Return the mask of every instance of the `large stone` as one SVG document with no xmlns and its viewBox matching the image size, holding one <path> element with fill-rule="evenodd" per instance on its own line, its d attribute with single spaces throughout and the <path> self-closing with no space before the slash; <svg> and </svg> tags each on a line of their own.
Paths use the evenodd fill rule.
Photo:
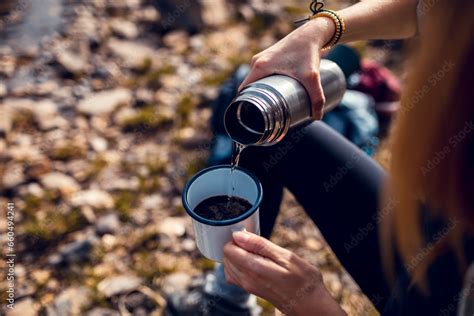
<svg viewBox="0 0 474 316">
<path fill-rule="evenodd" d="M 37 308 L 35 307 L 33 299 L 31 297 L 27 297 L 15 302 L 14 309 L 8 310 L 10 309 L 5 309 L 7 310 L 6 315 L 9 316 L 33 316 L 37 315 Z"/>
<path fill-rule="evenodd" d="M 71 202 L 73 206 L 89 206 L 98 209 L 105 208 L 109 208 L 113 207 L 114 203 L 113 199 L 110 194 L 104 191 L 92 189 L 92 190 L 79 191 L 72 197 Z"/>
<path fill-rule="evenodd" d="M 83 262 L 89 259 L 93 245 L 93 240 L 86 238 L 69 243 L 61 247 L 59 251 L 49 257 L 49 264 L 56 266 L 62 265 L 75 264 Z"/>
<path fill-rule="evenodd" d="M 48 316 L 78 315 L 81 315 L 84 309 L 89 306 L 92 302 L 92 294 L 90 290 L 82 286 L 78 287 L 72 287 L 68 288 L 61 292 L 52 305 L 47 308 L 48 312 Z"/>
<path fill-rule="evenodd" d="M 6 98 L 2 103 L 5 108 L 11 111 L 33 111 L 35 106 L 35 102 L 31 99 L 27 98 Z"/>
<path fill-rule="evenodd" d="M 25 178 L 23 165 L 19 164 L 7 164 L 6 169 L 3 175 L 3 179 L 2 182 L 4 188 L 11 189 L 16 187 L 25 181 Z"/>
<path fill-rule="evenodd" d="M 137 42 L 121 40 L 113 38 L 108 41 L 107 46 L 111 51 L 114 55 L 122 59 L 125 65 L 132 68 L 139 68 L 143 65 L 146 60 L 153 60 L 156 51 L 152 48 L 143 44 Z"/>
<path fill-rule="evenodd" d="M 71 159 L 65 166 L 65 171 L 73 177 L 80 182 L 87 180 L 90 170 L 90 165 L 88 161 L 84 159 L 72 159 L 74 157 L 83 157 L 85 151 L 82 146 L 78 146 L 72 147 L 73 150 L 68 159 Z M 67 147 L 63 147 L 55 146 L 55 148 L 58 148 L 61 153 L 61 148 L 69 148 Z M 80 143 L 75 142 L 76 145 Z"/>
<path fill-rule="evenodd" d="M 229 13 L 230 13 L 227 2 L 223 0 L 205 0 L 201 1 L 203 8 L 202 17 L 206 25 L 215 27 L 224 26 L 229 20 Z"/>
<path fill-rule="evenodd" d="M 116 213 L 112 213 L 103 216 L 99 218 L 96 222 L 96 233 L 99 235 L 111 234 L 115 233 L 120 230 L 121 225 L 120 221 Z"/>
<path fill-rule="evenodd" d="M 133 315 L 146 315 L 155 314 L 154 312 L 157 306 L 156 301 L 143 292 L 136 291 L 131 293 L 124 298 L 124 304 L 127 310 Z M 157 314 L 159 314 L 157 310 Z"/>
<path fill-rule="evenodd" d="M 165 45 L 169 47 L 174 49 L 177 53 L 181 54 L 185 52 L 188 48 L 189 46 L 189 37 L 187 32 L 179 30 L 175 31 L 173 31 L 163 36 L 162 40 Z"/>
<path fill-rule="evenodd" d="M 139 33 L 137 26 L 132 22 L 124 19 L 120 19 L 116 18 L 110 21 L 109 25 L 113 33 L 121 37 L 132 39 L 137 37 Z"/>
<path fill-rule="evenodd" d="M 32 179 L 36 179 L 45 174 L 51 171 L 51 161 L 45 157 L 43 156 L 39 159 L 34 159 L 30 162 L 27 164 L 25 172 L 28 178 Z"/>
<path fill-rule="evenodd" d="M 123 126 L 129 121 L 137 116 L 139 112 L 138 110 L 130 107 L 126 107 L 121 109 L 116 112 L 113 119 L 116 124 L 120 126 Z"/>
<path fill-rule="evenodd" d="M 188 286 L 191 282 L 191 277 L 189 274 L 181 272 L 176 272 L 169 275 L 168 275 L 164 278 L 163 279 L 161 283 L 161 290 L 165 296 L 168 296 L 174 294 L 172 293 L 180 292 L 186 290 Z"/>
<path fill-rule="evenodd" d="M 57 115 L 58 113 L 57 109 L 57 105 L 53 102 L 49 100 L 45 100 L 36 103 L 32 109 L 35 119 L 38 123 L 40 128 L 43 130 L 48 130 L 54 128 L 62 128 L 68 126 L 67 120 Z"/>
<path fill-rule="evenodd" d="M 34 90 L 35 85 L 38 80 L 38 76 L 34 72 L 32 67 L 19 67 L 12 78 L 8 82 L 8 89 L 11 95 L 20 97 L 30 95 Z"/>
<path fill-rule="evenodd" d="M 159 232 L 169 236 L 174 236 L 179 237 L 184 235 L 185 231 L 185 218 L 177 217 L 169 217 L 164 220 L 158 227 Z"/>
<path fill-rule="evenodd" d="M 7 154 L 12 159 L 16 161 L 21 161 L 26 163 L 31 164 L 35 161 L 47 159 L 42 153 L 40 148 L 34 146 L 30 144 L 21 144 L 18 146 L 9 146 Z"/>
<path fill-rule="evenodd" d="M 154 194 L 143 197 L 141 203 L 141 208 L 145 209 L 146 210 L 153 210 L 163 208 L 165 201 L 163 195 L 159 194 Z"/>
<path fill-rule="evenodd" d="M 120 294 L 124 294 L 132 291 L 137 289 L 142 284 L 142 280 L 136 276 L 130 275 L 121 275 L 107 278 L 100 282 L 97 287 L 99 291 L 107 297 L 111 297 Z"/>
<path fill-rule="evenodd" d="M 40 198 L 42 198 L 44 195 L 44 191 L 41 186 L 37 183 L 30 183 L 27 188 L 28 191 L 27 192 L 33 196 Z"/>
<path fill-rule="evenodd" d="M 108 145 L 107 140 L 101 137 L 95 137 L 91 139 L 90 138 L 89 142 L 94 151 L 99 152 L 103 152 L 107 150 Z"/>
<path fill-rule="evenodd" d="M 104 189 L 109 191 L 120 190 L 138 190 L 140 185 L 139 179 L 135 176 L 131 176 L 127 178 L 117 178 L 115 173 L 113 174 L 114 169 L 107 169 L 101 173 L 98 180 L 99 185 Z"/>
<path fill-rule="evenodd" d="M 58 50 L 56 57 L 57 62 L 63 67 L 65 71 L 74 75 L 79 75 L 85 72 L 87 68 L 88 64 L 86 60 L 81 56 L 68 50 Z"/>
<path fill-rule="evenodd" d="M 112 90 L 104 91 L 92 94 L 88 96 L 79 102 L 78 106 L 78 110 L 82 113 L 90 115 L 94 115 L 105 114 L 112 112 L 118 107 L 123 104 L 129 104 L 132 100 L 132 94 L 129 89 L 122 88 L 118 88 Z"/>
<path fill-rule="evenodd" d="M 62 194 L 66 195 L 70 195 L 80 190 L 80 186 L 79 185 L 74 178 L 71 177 L 62 173 L 56 172 L 52 172 L 47 174 L 46 174 L 40 178 L 41 183 L 46 189 L 55 190 L 59 190 Z"/>
</svg>

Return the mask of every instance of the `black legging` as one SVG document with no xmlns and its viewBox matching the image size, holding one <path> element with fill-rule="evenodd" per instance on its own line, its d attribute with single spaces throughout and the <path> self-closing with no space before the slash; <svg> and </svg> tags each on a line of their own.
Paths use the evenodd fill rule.
<svg viewBox="0 0 474 316">
<path fill-rule="evenodd" d="M 267 147 L 249 147 L 242 152 L 240 165 L 256 174 L 262 183 L 264 196 L 260 209 L 262 236 L 268 238 L 272 231 L 280 206 L 284 186 L 290 190 L 320 230 L 328 243 L 342 264 L 359 285 L 365 294 L 379 307 L 384 304 L 378 298 L 388 298 L 389 290 L 383 276 L 377 229 L 376 216 L 379 205 L 379 194 L 386 175 L 382 169 L 376 162 L 355 146 L 322 122 L 313 122 L 304 126 L 291 130 L 284 140 L 275 146 Z"/>
</svg>

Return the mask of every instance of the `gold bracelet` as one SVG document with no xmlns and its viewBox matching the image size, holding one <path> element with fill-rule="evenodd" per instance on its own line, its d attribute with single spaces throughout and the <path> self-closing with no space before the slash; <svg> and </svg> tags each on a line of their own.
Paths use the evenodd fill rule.
<svg viewBox="0 0 474 316">
<path fill-rule="evenodd" d="M 333 36 L 329 42 L 325 44 L 322 48 L 323 51 L 328 50 L 335 46 L 339 41 L 344 33 L 346 29 L 345 23 L 343 19 L 339 14 L 334 11 L 330 10 L 321 10 L 317 12 L 317 13 L 310 17 L 311 20 L 319 17 L 323 17 L 330 18 L 334 22 L 336 29 L 336 30 Z"/>
</svg>

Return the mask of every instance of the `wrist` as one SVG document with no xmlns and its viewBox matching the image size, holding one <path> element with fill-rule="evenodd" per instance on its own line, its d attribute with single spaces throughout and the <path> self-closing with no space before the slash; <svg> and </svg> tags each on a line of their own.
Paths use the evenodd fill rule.
<svg viewBox="0 0 474 316">
<path fill-rule="evenodd" d="M 337 316 L 341 315 L 347 315 L 325 287 L 323 283 L 321 283 L 320 286 L 316 287 L 312 293 L 306 296 L 298 306 L 295 310 L 294 316 L 302 316 L 315 314 L 322 315 L 333 315 Z"/>
<path fill-rule="evenodd" d="M 307 23 L 310 28 L 311 28 L 313 36 L 316 44 L 320 49 L 332 40 L 336 31 L 336 27 L 333 20 L 327 17 L 319 17 L 312 20 Z"/>
</svg>

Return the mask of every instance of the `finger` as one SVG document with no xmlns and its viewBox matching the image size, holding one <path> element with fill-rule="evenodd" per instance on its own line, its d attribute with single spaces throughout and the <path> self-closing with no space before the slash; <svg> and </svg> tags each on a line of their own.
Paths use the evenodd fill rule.
<svg viewBox="0 0 474 316">
<path fill-rule="evenodd" d="M 233 263 L 229 261 L 228 260 L 226 264 L 228 270 L 230 274 L 232 274 L 234 279 L 237 281 L 233 284 L 235 284 L 248 292 L 258 295 L 259 294 L 254 292 L 259 288 L 259 284 L 261 284 L 261 281 L 257 278 L 248 273 L 246 273 L 238 268 L 236 265 L 232 264 Z"/>
<path fill-rule="evenodd" d="M 288 265 L 292 253 L 284 248 L 278 246 L 266 239 L 260 236 L 245 231 L 233 232 L 233 239 L 236 244 L 247 251 L 270 259 L 280 265 L 286 268 Z"/>
<path fill-rule="evenodd" d="M 231 261 L 226 259 L 225 262 L 225 267 L 227 270 L 230 276 L 235 282 L 235 284 L 240 285 L 243 277 L 244 277 L 244 275 L 237 267 L 233 265 Z"/>
<path fill-rule="evenodd" d="M 238 89 L 238 93 L 239 92 L 245 87 L 251 83 L 264 77 L 266 75 L 264 75 L 258 71 L 254 70 L 254 68 L 252 68 L 252 70 L 250 72 L 241 84 Z"/>
<path fill-rule="evenodd" d="M 244 87 L 253 82 L 267 76 L 271 74 L 270 65 L 268 61 L 264 58 L 259 57 L 255 57 L 252 59 L 252 63 L 250 72 L 244 80 L 239 87 L 238 92 L 240 92 Z"/>
<path fill-rule="evenodd" d="M 224 260 L 224 270 L 226 281 L 231 284 L 239 285 L 236 279 L 234 272 L 229 269 L 229 263 Z"/>
<path fill-rule="evenodd" d="M 286 267 L 289 265 L 282 265 L 258 254 L 250 252 L 233 243 L 232 244 L 228 243 L 224 249 L 224 255 L 227 260 L 241 271 L 245 272 L 246 275 L 260 275 L 269 278 L 279 277 L 287 272 Z M 281 259 L 281 263 L 287 259 Z"/>
<path fill-rule="evenodd" d="M 320 79 L 320 74 L 316 71 L 310 71 L 304 76 L 305 78 L 302 83 L 309 95 L 311 103 L 312 113 L 312 117 L 317 120 L 319 120 L 323 117 L 324 111 L 325 98 L 324 95 Z"/>
</svg>

